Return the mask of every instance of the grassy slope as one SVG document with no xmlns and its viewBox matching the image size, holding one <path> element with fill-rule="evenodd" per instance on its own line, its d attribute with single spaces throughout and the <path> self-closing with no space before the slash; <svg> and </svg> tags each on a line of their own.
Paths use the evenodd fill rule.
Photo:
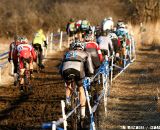
<svg viewBox="0 0 160 130">
<path fill-rule="evenodd" d="M 37 28 L 41 27 L 45 29 L 46 30 L 56 30 L 60 27 L 62 29 L 64 29 L 66 24 L 71 17 L 83 19 L 81 18 L 88 18 L 91 22 L 93 24 L 101 23 L 100 22 L 103 18 L 109 16 L 113 16 L 114 20 L 116 20 L 119 18 L 129 19 L 132 14 L 133 10 L 131 5 L 129 3 L 128 5 L 128 0 L 98 0 L 100 1 L 94 0 L 41 0 L 20 0 L 22 1 L 16 0 L 1 0 L 0 7 L 0 30 L 1 36 L 13 34 L 13 33 L 17 32 L 20 34 L 25 34 L 29 35 L 34 33 Z"/>
</svg>

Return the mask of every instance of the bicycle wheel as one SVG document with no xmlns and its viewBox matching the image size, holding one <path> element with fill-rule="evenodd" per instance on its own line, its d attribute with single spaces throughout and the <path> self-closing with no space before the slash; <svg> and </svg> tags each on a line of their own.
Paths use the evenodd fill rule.
<svg viewBox="0 0 160 130">
<path fill-rule="evenodd" d="M 32 88 L 31 87 L 31 76 L 28 63 L 25 63 L 25 67 L 24 76 L 24 90 L 26 93 L 30 92 Z"/>
<path fill-rule="evenodd" d="M 39 62 L 40 58 L 39 50 L 36 50 L 37 59 L 36 64 L 36 69 L 37 73 L 40 73 L 40 65 L 39 67 L 40 60 Z"/>
<path fill-rule="evenodd" d="M 71 117 L 71 125 L 73 130 L 78 130 L 79 129 L 80 115 L 80 107 L 78 107 L 74 112 Z M 72 93 L 71 100 L 71 107 L 73 111 L 78 105 L 79 103 L 79 94 L 77 90 L 78 89 L 76 85 L 74 85 L 73 88 L 74 88 Z"/>
</svg>

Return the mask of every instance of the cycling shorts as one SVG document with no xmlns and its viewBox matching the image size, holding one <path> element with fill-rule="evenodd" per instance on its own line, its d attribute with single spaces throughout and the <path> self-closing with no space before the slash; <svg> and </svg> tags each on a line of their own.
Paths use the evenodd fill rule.
<svg viewBox="0 0 160 130">
<path fill-rule="evenodd" d="M 28 64 L 31 64 L 33 61 L 32 57 L 25 58 L 23 57 L 19 57 L 19 67 L 20 69 L 24 69 L 25 68 L 24 63 L 25 60 Z"/>
<path fill-rule="evenodd" d="M 35 44 L 33 44 L 33 46 L 35 50 L 40 50 L 38 51 L 42 52 L 42 49 L 41 44 L 37 43 Z"/>
<path fill-rule="evenodd" d="M 73 37 L 76 33 L 75 31 L 69 31 L 69 37 Z"/>
<path fill-rule="evenodd" d="M 83 85 L 82 81 L 82 77 L 80 77 L 80 71 L 70 68 L 65 70 L 64 70 L 62 74 L 62 76 L 66 83 L 68 83 L 74 81 L 75 81 L 76 85 L 79 87 Z"/>
</svg>

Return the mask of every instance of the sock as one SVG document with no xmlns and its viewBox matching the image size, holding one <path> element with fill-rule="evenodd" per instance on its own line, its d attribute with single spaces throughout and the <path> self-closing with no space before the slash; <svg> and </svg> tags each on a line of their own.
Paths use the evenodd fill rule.
<svg viewBox="0 0 160 130">
<path fill-rule="evenodd" d="M 18 76 L 17 73 L 14 73 L 14 81 L 17 81 Z"/>
<path fill-rule="evenodd" d="M 81 117 L 84 118 L 85 116 L 85 106 L 81 106 Z"/>
<path fill-rule="evenodd" d="M 70 96 L 66 96 L 66 103 L 69 103 L 71 99 L 71 97 Z"/>
</svg>

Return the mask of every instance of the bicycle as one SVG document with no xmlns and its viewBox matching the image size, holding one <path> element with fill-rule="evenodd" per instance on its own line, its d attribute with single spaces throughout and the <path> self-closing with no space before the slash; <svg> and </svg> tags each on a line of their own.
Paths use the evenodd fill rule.
<svg viewBox="0 0 160 130">
<path fill-rule="evenodd" d="M 81 126 L 80 121 L 81 123 L 80 116 L 80 104 L 79 93 L 78 88 L 74 81 L 75 81 L 75 75 L 72 74 L 67 77 L 70 79 L 71 79 L 71 84 L 72 88 L 71 95 L 71 112 L 68 113 L 68 117 L 71 116 L 71 128 L 74 130 L 78 130 L 80 126 L 81 129 Z"/>
<path fill-rule="evenodd" d="M 32 79 L 29 67 L 29 64 L 31 59 L 29 58 L 25 59 L 24 57 L 23 60 L 22 59 L 24 66 L 24 73 L 22 77 L 20 78 L 23 78 L 24 82 L 22 86 L 20 86 L 20 80 L 18 80 L 19 82 L 18 86 L 19 84 L 19 88 L 22 87 L 21 89 L 22 89 L 24 93 L 27 93 L 32 91 L 31 81 Z"/>
<path fill-rule="evenodd" d="M 37 57 L 36 64 L 36 69 L 37 73 L 40 73 L 42 69 L 42 67 L 40 65 L 40 60 L 41 56 L 40 51 L 39 44 L 37 45 L 35 44 L 34 46 Z"/>
<path fill-rule="evenodd" d="M 99 117 L 102 112 L 105 112 L 105 115 L 107 115 L 107 102 L 110 91 L 109 80 L 109 64 L 108 60 L 105 60 L 94 77 L 90 78 L 85 78 L 84 82 L 84 86 L 87 100 L 89 112 L 90 122 L 90 129 L 95 130 L 99 125 L 100 121 Z M 91 84 L 98 75 L 102 74 L 102 87 L 101 85 L 95 86 L 93 88 L 93 84 Z M 101 103 L 104 103 L 102 107 L 102 105 L 100 106 Z M 103 101 L 100 99 L 104 98 Z M 96 117 L 95 119 L 93 118 Z M 92 106 L 94 107 L 91 107 Z"/>
</svg>

